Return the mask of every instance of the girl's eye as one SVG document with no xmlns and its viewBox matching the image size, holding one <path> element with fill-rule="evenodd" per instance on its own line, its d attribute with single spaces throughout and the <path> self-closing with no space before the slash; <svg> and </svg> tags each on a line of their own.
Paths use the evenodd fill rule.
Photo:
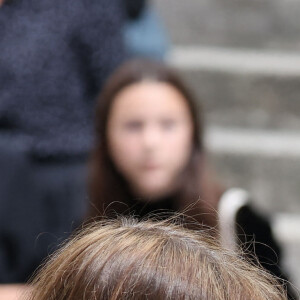
<svg viewBox="0 0 300 300">
<path fill-rule="evenodd" d="M 161 123 L 162 127 L 165 129 L 173 129 L 176 125 L 176 121 L 171 119 L 169 120 L 163 120 Z"/>
<path fill-rule="evenodd" d="M 141 121 L 132 121 L 125 123 L 125 126 L 124 126 L 126 130 L 133 131 L 140 130 L 142 128 L 143 124 Z"/>
</svg>

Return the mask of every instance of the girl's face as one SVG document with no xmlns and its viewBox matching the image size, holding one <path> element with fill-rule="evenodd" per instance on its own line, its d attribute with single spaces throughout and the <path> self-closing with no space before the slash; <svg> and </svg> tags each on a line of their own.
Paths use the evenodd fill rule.
<svg viewBox="0 0 300 300">
<path fill-rule="evenodd" d="M 139 196 L 153 199 L 166 196 L 177 189 L 179 176 L 189 161 L 192 149 L 193 126 L 189 110 L 184 96 L 175 88 L 171 84 L 159 82 L 144 81 L 126 87 L 117 94 L 112 105 L 108 121 L 107 133 L 108 145 L 112 160 L 119 171 L 126 179 L 134 193 Z"/>
</svg>

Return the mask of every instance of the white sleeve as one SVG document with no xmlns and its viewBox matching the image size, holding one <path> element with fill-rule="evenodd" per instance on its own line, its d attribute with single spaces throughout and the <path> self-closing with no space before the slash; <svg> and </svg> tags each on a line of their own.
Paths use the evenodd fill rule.
<svg viewBox="0 0 300 300">
<path fill-rule="evenodd" d="M 250 197 L 247 191 L 239 188 L 230 188 L 221 196 L 218 207 L 218 212 L 220 233 L 221 243 L 223 247 L 233 250 L 235 250 L 237 246 L 236 227 L 236 217 L 237 213 L 241 207 L 245 206 L 249 201 Z"/>
</svg>

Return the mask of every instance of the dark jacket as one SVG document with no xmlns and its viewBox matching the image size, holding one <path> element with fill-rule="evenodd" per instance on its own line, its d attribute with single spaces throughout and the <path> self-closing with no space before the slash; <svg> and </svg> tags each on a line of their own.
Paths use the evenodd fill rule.
<svg viewBox="0 0 300 300">
<path fill-rule="evenodd" d="M 90 149 L 92 138 L 94 100 L 104 80 L 120 62 L 124 58 L 124 54 L 120 27 L 123 25 L 124 13 L 120 0 L 11 0 L 3 4 L 0 9 L 0 139 L 2 133 L 13 135 L 34 156 L 42 157 L 57 156 L 75 156 L 86 154 Z"/>
</svg>

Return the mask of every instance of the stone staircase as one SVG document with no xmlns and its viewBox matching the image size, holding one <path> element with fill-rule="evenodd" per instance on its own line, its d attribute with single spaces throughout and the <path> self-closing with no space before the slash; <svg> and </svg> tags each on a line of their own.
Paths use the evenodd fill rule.
<svg viewBox="0 0 300 300">
<path fill-rule="evenodd" d="M 172 41 L 176 45 L 193 45 L 197 44 L 221 47 L 255 49 L 269 49 L 299 51 L 300 47 L 299 17 L 300 11 L 299 1 L 295 0 L 228 0 L 224 1 L 220 0 L 155 0 L 153 1 L 164 19 Z"/>
<path fill-rule="evenodd" d="M 250 191 L 257 207 L 272 216 L 274 233 L 284 245 L 286 254 L 286 264 L 290 270 L 295 283 L 300 288 L 300 129 L 300 1 L 294 0 L 155 0 L 154 2 L 166 26 L 172 45 L 167 61 L 179 70 L 201 104 L 205 118 L 207 147 L 210 153 L 210 157 L 220 179 L 225 185 L 242 187 Z"/>
</svg>

